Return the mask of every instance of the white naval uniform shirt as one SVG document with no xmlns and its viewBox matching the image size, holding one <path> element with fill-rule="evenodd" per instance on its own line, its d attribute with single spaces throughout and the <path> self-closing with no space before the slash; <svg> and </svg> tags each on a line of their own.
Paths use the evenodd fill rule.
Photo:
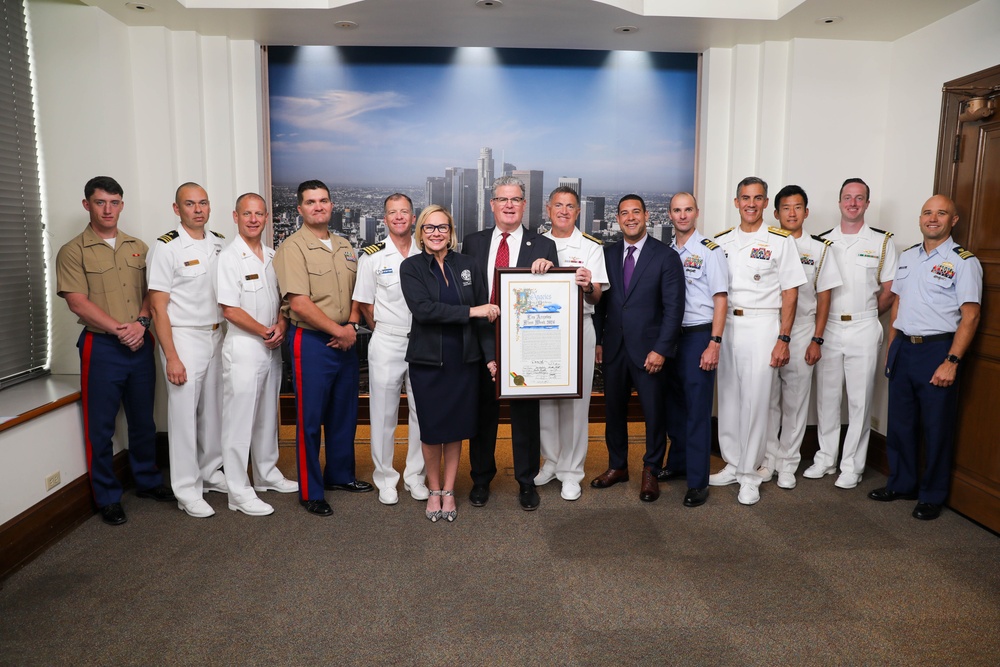
<svg viewBox="0 0 1000 667">
<path fill-rule="evenodd" d="M 881 283 L 894 280 L 897 268 L 897 251 L 889 233 L 873 229 L 864 224 L 856 235 L 843 235 L 840 225 L 819 235 L 823 238 L 832 241 L 834 253 L 844 284 L 832 291 L 830 318 L 838 321 L 843 315 L 854 315 L 878 310 L 878 295 L 881 290 Z"/>
<path fill-rule="evenodd" d="M 670 246 L 679 254 L 684 270 L 685 284 L 685 309 L 682 322 L 683 327 L 694 326 L 713 322 L 715 309 L 714 295 L 727 293 L 729 286 L 729 270 L 724 251 L 718 244 L 706 238 L 695 229 L 682 247 L 678 247 L 675 240 Z"/>
<path fill-rule="evenodd" d="M 607 290 L 609 283 L 602 245 L 586 237 L 578 228 L 574 228 L 570 236 L 565 238 L 554 237 L 550 231 L 542 235 L 555 241 L 560 267 L 584 267 L 590 270 L 592 274 L 592 283 L 600 285 L 602 290 Z M 584 299 L 584 315 L 590 315 L 594 314 L 595 306 Z"/>
<path fill-rule="evenodd" d="M 837 262 L 833 257 L 832 244 L 828 244 L 816 237 L 803 233 L 801 237 L 794 239 L 807 282 L 799 287 L 795 320 L 814 320 L 817 308 L 817 294 L 841 286 L 843 282 Z"/>
<path fill-rule="evenodd" d="M 241 308 L 256 321 L 266 327 L 270 327 L 276 323 L 280 306 L 280 297 L 272 261 L 275 251 L 267 246 L 262 246 L 263 261 L 257 257 L 242 237 L 237 235 L 231 244 L 223 249 L 218 259 L 217 282 L 217 300 L 221 305 Z M 235 325 L 229 325 L 227 335 L 244 335 L 258 338 Z"/>
<path fill-rule="evenodd" d="M 384 248 L 368 254 L 368 250 L 375 246 L 363 249 L 359 256 L 357 279 L 352 298 L 360 303 L 373 304 L 376 323 L 409 330 L 412 317 L 404 299 L 400 285 L 400 265 L 405 260 L 390 238 L 379 244 Z M 421 252 L 416 244 L 415 239 L 411 236 L 408 257 L 416 256 Z"/>
<path fill-rule="evenodd" d="M 785 231 L 761 224 L 757 231 L 751 234 L 742 233 L 737 226 L 716 236 L 715 241 L 725 250 L 730 272 L 729 309 L 781 309 L 781 291 L 801 286 L 807 281 L 794 241 Z"/>
<path fill-rule="evenodd" d="M 224 237 L 205 228 L 205 241 L 195 241 L 179 224 L 176 230 L 162 236 L 153 244 L 148 262 L 148 289 L 170 293 L 167 311 L 172 326 L 205 326 L 222 322 L 221 309 L 216 298 L 215 285 L 218 257 L 225 245 Z"/>
</svg>

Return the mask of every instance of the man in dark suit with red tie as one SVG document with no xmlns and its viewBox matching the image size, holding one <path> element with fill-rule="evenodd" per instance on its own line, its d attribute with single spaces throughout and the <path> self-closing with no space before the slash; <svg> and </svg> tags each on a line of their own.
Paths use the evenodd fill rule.
<svg viewBox="0 0 1000 667">
<path fill-rule="evenodd" d="M 617 215 L 624 239 L 605 248 L 605 258 L 610 284 L 595 313 L 597 336 L 596 359 L 603 364 L 606 407 L 606 442 L 609 453 L 609 469 L 590 483 L 593 488 L 606 488 L 629 479 L 627 463 L 628 446 L 627 407 L 633 386 L 637 391 L 645 419 L 646 441 L 640 499 L 649 503 L 660 497 L 657 476 L 663 464 L 666 449 L 665 380 L 664 365 L 673 361 L 684 311 L 685 287 L 682 263 L 676 251 L 646 234 L 649 215 L 642 197 L 631 193 L 620 200 Z"/>
<path fill-rule="evenodd" d="M 554 241 L 521 226 L 526 206 L 524 183 L 519 179 L 509 175 L 494 180 L 491 204 L 495 227 L 466 236 L 461 252 L 475 258 L 488 278 L 492 303 L 497 303 L 494 267 L 530 267 L 534 273 L 543 273 L 558 263 L 558 253 Z M 472 505 L 478 507 L 485 505 L 489 498 L 490 484 L 496 474 L 495 451 L 500 406 L 495 398 L 495 385 L 484 365 L 481 371 L 478 433 L 470 442 L 470 463 L 473 486 L 469 498 Z M 540 500 L 533 481 L 539 470 L 540 448 L 539 404 L 537 400 L 511 400 L 511 415 L 514 471 L 520 488 L 519 501 L 522 508 L 529 511 L 537 508 Z"/>
</svg>

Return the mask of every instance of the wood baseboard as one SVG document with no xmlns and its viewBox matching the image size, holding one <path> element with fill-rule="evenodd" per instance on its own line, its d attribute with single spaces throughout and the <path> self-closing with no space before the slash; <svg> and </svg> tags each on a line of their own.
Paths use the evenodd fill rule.
<svg viewBox="0 0 1000 667">
<path fill-rule="evenodd" d="M 0 582 L 38 556 L 64 536 L 95 514 L 96 510 L 93 501 L 88 475 L 84 475 L 72 481 L 40 502 L 0 526 Z M 123 482 L 131 482 L 128 466 L 127 450 L 115 455 L 113 462 L 115 473 Z"/>
</svg>

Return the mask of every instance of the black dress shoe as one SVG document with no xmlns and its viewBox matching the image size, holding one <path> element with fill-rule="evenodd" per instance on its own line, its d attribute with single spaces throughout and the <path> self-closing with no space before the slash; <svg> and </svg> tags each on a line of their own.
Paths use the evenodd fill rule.
<svg viewBox="0 0 1000 667">
<path fill-rule="evenodd" d="M 907 500 L 913 500 L 917 499 L 917 494 L 913 493 L 901 493 L 890 490 L 886 487 L 881 487 L 868 493 L 868 498 L 877 501 L 884 502 L 888 502 L 902 499 Z"/>
<path fill-rule="evenodd" d="M 153 488 L 141 490 L 137 490 L 136 495 L 140 498 L 147 498 L 162 502 L 170 502 L 177 501 L 171 489 L 165 485 L 161 485 Z"/>
<path fill-rule="evenodd" d="M 941 505 L 929 503 L 918 502 L 912 514 L 914 518 L 922 520 L 933 520 L 939 517 L 942 509 Z"/>
<path fill-rule="evenodd" d="M 352 482 L 344 484 L 330 484 L 324 485 L 324 489 L 333 491 L 338 490 L 347 491 L 353 493 L 359 493 L 370 492 L 374 489 L 373 485 L 367 482 L 359 480 L 356 480 Z"/>
<path fill-rule="evenodd" d="M 490 494 L 489 485 L 475 484 L 470 492 L 469 497 L 470 504 L 475 507 L 481 507 L 487 504 Z"/>
<path fill-rule="evenodd" d="M 709 494 L 709 489 L 707 488 L 699 489 L 692 488 L 688 489 L 683 501 L 683 505 L 687 507 L 695 507 L 703 505 L 707 501 Z"/>
<path fill-rule="evenodd" d="M 519 501 L 522 508 L 526 511 L 532 511 L 538 508 L 540 502 L 540 498 L 537 492 L 536 487 L 532 484 L 524 484 L 520 484 Z"/>
<path fill-rule="evenodd" d="M 686 478 L 686 471 L 666 469 L 661 469 L 657 475 L 658 481 L 665 482 L 674 479 L 679 479 Z"/>
<path fill-rule="evenodd" d="M 110 525 L 120 525 L 127 522 L 127 517 L 120 503 L 113 503 L 100 508 L 99 509 L 103 522 Z"/>
<path fill-rule="evenodd" d="M 323 498 L 318 500 L 300 500 L 300 503 L 309 513 L 320 516 L 330 516 L 333 512 L 329 504 Z"/>
</svg>

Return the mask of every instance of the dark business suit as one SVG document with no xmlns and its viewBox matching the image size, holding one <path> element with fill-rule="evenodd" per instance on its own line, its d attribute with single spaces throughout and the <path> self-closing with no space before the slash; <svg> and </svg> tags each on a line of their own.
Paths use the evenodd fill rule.
<svg viewBox="0 0 1000 667">
<path fill-rule="evenodd" d="M 651 375 L 644 370 L 645 359 L 651 350 L 665 357 L 669 364 L 675 355 L 684 309 L 684 280 L 682 263 L 677 253 L 666 245 L 647 236 L 636 263 L 628 290 L 623 289 L 624 240 L 605 248 L 605 258 L 611 287 L 602 296 L 595 313 L 598 345 L 602 345 L 606 406 L 606 441 L 609 453 L 609 468 L 620 470 L 627 469 L 628 438 L 627 431 L 627 406 L 633 385 L 637 391 L 645 418 L 646 432 L 646 452 L 642 462 L 657 473 L 663 464 L 666 447 L 665 393 L 666 373 L 662 371 Z"/>
<path fill-rule="evenodd" d="M 483 370 L 481 374 L 479 428 L 477 435 L 470 440 L 470 473 L 474 485 L 489 485 L 496 474 L 495 451 L 499 411 L 495 386 L 488 371 Z M 535 477 L 539 472 L 540 445 L 539 404 L 538 400 L 514 400 L 510 402 L 514 472 L 518 483 L 533 486 Z M 558 267 L 558 253 L 554 241 L 524 228 L 516 266 L 526 268 L 530 267 L 535 260 L 542 258 L 549 260 Z M 466 236 L 461 253 L 474 257 L 487 278 L 493 274 L 495 267 L 488 265 L 490 246 L 494 229 L 492 228 Z"/>
</svg>

